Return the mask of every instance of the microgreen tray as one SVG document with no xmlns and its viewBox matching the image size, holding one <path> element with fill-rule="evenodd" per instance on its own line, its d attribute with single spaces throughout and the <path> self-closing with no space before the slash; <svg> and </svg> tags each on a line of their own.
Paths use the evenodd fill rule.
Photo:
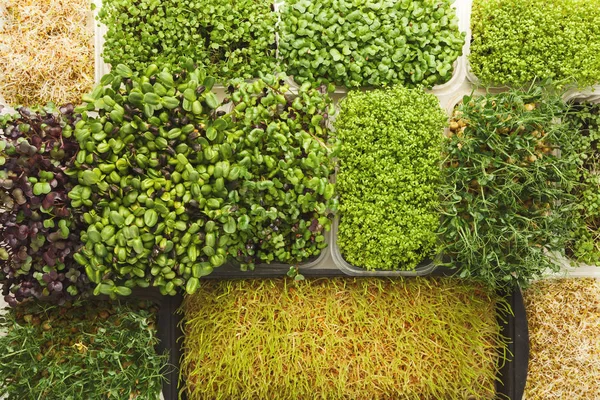
<svg viewBox="0 0 600 400">
<path fill-rule="evenodd" d="M 503 361 L 504 354 L 500 354 L 499 361 L 501 365 L 496 387 L 498 398 L 514 400 L 521 400 L 523 395 L 527 377 L 529 353 L 529 341 L 526 314 L 521 291 L 518 289 L 509 294 L 507 299 L 512 311 L 511 313 L 498 309 L 497 317 L 502 329 L 501 334 L 509 339 L 507 360 Z M 179 377 L 179 358 L 182 354 L 183 332 L 178 325 L 181 321 L 182 316 L 176 313 L 181 304 L 183 297 L 176 297 L 161 303 L 170 309 L 171 317 L 159 318 L 158 333 L 160 339 L 165 341 L 165 346 L 170 349 L 171 361 L 177 368 L 168 377 L 171 383 L 165 384 L 163 391 L 165 400 L 175 400 L 179 399 L 178 395 L 177 384 Z M 305 275 L 313 277 L 322 277 L 343 276 L 342 271 L 328 272 L 313 270 L 308 270 Z M 282 275 L 272 273 L 268 274 L 263 273 L 261 277 L 266 278 L 280 277 Z M 447 275 L 445 271 L 439 270 L 432 274 L 438 276 Z M 186 394 L 182 392 L 181 399 L 187 400 Z"/>
<path fill-rule="evenodd" d="M 159 291 L 152 288 L 147 289 L 135 289 L 130 297 L 126 298 L 130 300 L 143 300 L 150 301 L 156 304 L 159 309 L 157 317 L 157 336 L 159 343 L 156 348 L 157 354 L 163 354 L 166 350 L 169 354 L 168 363 L 164 368 L 163 374 L 165 378 L 162 392 L 164 400 L 173 399 L 177 399 L 178 393 L 177 384 L 179 377 L 179 369 L 177 368 L 180 356 L 180 349 L 177 343 L 177 339 L 181 334 L 179 331 L 179 323 L 182 317 L 175 312 L 182 300 L 182 296 L 162 296 Z"/>
<path fill-rule="evenodd" d="M 452 66 L 452 74 L 449 80 L 445 83 L 433 86 L 430 90 L 433 93 L 443 95 L 453 93 L 462 83 L 466 77 L 466 61 L 465 52 L 469 47 L 466 39 L 463 48 L 463 54 L 456 59 Z M 107 32 L 107 27 L 103 24 L 96 20 L 94 25 L 95 33 L 95 77 L 96 83 L 100 82 L 101 77 L 105 74 L 110 72 L 112 66 L 104 62 L 102 55 L 105 41 L 104 36 Z M 469 25 L 470 0 L 454 0 L 452 6 L 455 9 L 458 20 L 459 31 L 467 33 Z M 274 3 L 274 10 L 278 15 L 280 24 L 280 10 L 284 2 L 277 0 Z M 102 0 L 92 0 L 96 7 L 94 14 L 96 16 L 102 7 Z M 347 93 L 349 89 L 343 86 L 336 86 L 335 94 L 343 94 Z M 222 84 L 216 84 L 214 88 L 218 91 L 225 88 Z M 293 76 L 288 79 L 293 90 L 296 85 L 293 80 Z M 276 37 L 276 43 L 280 40 L 278 31 Z"/>
<path fill-rule="evenodd" d="M 502 58 L 496 61 L 505 65 L 512 63 L 518 63 L 520 59 L 524 59 L 528 57 L 527 51 L 533 50 L 531 57 L 538 62 L 538 68 L 550 69 L 549 64 L 543 63 L 546 59 L 535 54 L 535 40 L 541 40 L 547 48 L 549 43 L 551 54 L 546 54 L 547 57 L 560 59 L 561 55 L 565 59 L 586 59 L 586 56 L 572 52 L 566 53 L 567 49 L 586 43 L 588 48 L 597 46 L 593 43 L 594 35 L 586 37 L 582 40 L 572 39 L 579 42 L 564 43 L 575 36 L 566 34 L 557 41 L 549 37 L 541 37 L 547 32 L 557 32 L 586 29 L 585 24 L 595 25 L 582 16 L 575 19 L 577 26 L 569 25 L 568 17 L 577 12 L 585 14 L 594 8 L 577 10 L 573 8 L 566 2 L 562 1 L 549 4 L 547 9 L 563 15 L 559 18 L 555 15 L 545 15 L 540 6 L 530 3 L 526 6 L 536 15 L 527 15 L 520 21 L 514 21 L 515 25 L 528 26 L 523 30 L 517 28 L 505 32 L 505 36 L 498 40 L 496 47 L 503 51 Z M 488 91 L 493 92 L 507 91 L 514 87 L 525 90 L 535 83 L 530 81 L 521 86 L 509 84 L 503 85 L 483 84 L 473 71 L 470 61 L 472 40 L 472 26 L 473 18 L 472 13 L 474 3 L 478 0 L 459 0 L 462 8 L 461 18 L 467 22 L 464 28 L 467 33 L 463 52 L 465 61 L 464 70 L 464 75 L 471 84 L 477 87 L 485 86 Z M 493 53 L 496 49 L 492 46 L 494 39 L 491 32 L 486 32 L 484 53 L 488 52 Z M 597 61 L 585 60 L 589 63 L 582 63 L 583 67 L 571 67 L 576 73 L 587 67 L 588 69 L 586 79 L 595 69 L 588 66 Z M 519 35 L 525 35 L 533 41 L 527 44 L 528 49 L 523 52 Z M 489 18 L 499 21 L 504 17 L 502 7 L 493 8 L 499 15 L 490 15 Z M 508 13 L 512 10 L 516 10 L 510 2 L 506 2 L 504 9 Z M 529 25 L 532 20 L 542 21 L 538 27 Z M 504 32 L 506 24 L 495 27 L 497 31 Z M 529 58 L 526 63 L 531 69 L 536 67 Z M 600 81 L 590 87 L 599 90 L 600 88 Z M 556 49 L 565 50 L 565 54 L 556 54 Z M 511 69 L 508 73 L 517 75 L 519 66 L 516 71 Z M 566 84 L 566 88 L 575 88 L 576 84 Z M 510 49 L 511 40 L 517 43 Z M 592 20 L 594 16 L 587 15 L 588 20 Z M 597 7 L 589 3 L 585 6 Z M 549 20 L 544 23 L 543 18 L 547 18 Z M 486 29 L 491 24 L 485 24 Z M 549 26 L 550 23 L 558 25 Z M 571 13 L 565 16 L 565 12 Z M 568 67 L 563 65 L 561 69 Z M 479 0 L 482 5 L 484 1 Z M 515 38 L 510 37 L 515 34 Z M 512 54 L 508 54 L 512 50 Z"/>
<path fill-rule="evenodd" d="M 332 258 L 336 266 L 347 275 L 354 276 L 366 276 L 393 277 L 405 276 L 403 277 L 410 277 L 428 275 L 435 271 L 436 267 L 434 260 L 426 259 L 418 266 L 413 270 L 396 270 L 392 271 L 384 270 L 378 270 L 372 271 L 352 265 L 345 260 L 337 243 L 337 234 L 339 223 L 339 217 L 336 217 L 333 224 L 332 231 L 333 242 L 330 248 L 332 254 Z"/>
</svg>

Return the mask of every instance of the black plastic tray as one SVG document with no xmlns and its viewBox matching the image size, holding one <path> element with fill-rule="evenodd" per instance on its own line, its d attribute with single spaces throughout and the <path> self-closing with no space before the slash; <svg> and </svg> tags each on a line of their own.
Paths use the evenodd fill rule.
<svg viewBox="0 0 600 400">
<path fill-rule="evenodd" d="M 528 371 L 529 347 L 527 322 L 521 290 L 516 288 L 508 297 L 508 301 L 511 306 L 513 314 L 497 316 L 502 325 L 502 334 L 510 339 L 510 343 L 508 347 L 511 357 L 501 368 L 498 377 L 501 383 L 496 384 L 498 397 L 502 399 L 521 400 L 523 395 Z M 183 299 L 182 295 L 163 299 L 158 320 L 158 335 L 161 341 L 161 349 L 170 349 L 170 362 L 175 368 L 169 372 L 163 391 L 165 400 L 178 400 L 179 360 L 182 353 L 183 333 L 179 326 L 183 316 L 176 313 Z M 258 269 L 250 273 L 232 270 L 228 269 L 226 275 L 228 279 L 237 279 L 272 278 L 283 277 L 287 271 L 260 270 Z M 308 277 L 348 277 L 341 271 L 306 270 L 301 272 Z M 452 271 L 443 268 L 439 268 L 430 275 L 437 276 L 451 275 Z M 183 392 L 182 399 L 186 400 L 187 396 Z M 211 279 L 223 279 L 222 275 Z M 205 278 L 211 278 L 210 274 Z"/>
<path fill-rule="evenodd" d="M 163 395 L 165 400 L 178 399 L 179 364 L 181 355 L 181 347 L 177 340 L 184 335 L 180 328 L 180 323 L 182 316 L 176 313 L 182 301 L 182 295 L 176 296 L 164 297 L 162 304 L 161 303 L 158 319 L 158 333 L 159 345 L 157 349 L 162 354 L 166 349 L 169 353 L 169 364 L 166 369 L 165 374 L 166 380 L 163 384 Z"/>
<path fill-rule="evenodd" d="M 508 300 L 514 315 L 505 316 L 506 322 L 502 322 L 502 334 L 511 339 L 508 349 L 512 355 L 511 361 L 505 363 L 500 370 L 500 378 L 502 383 L 497 385 L 497 391 L 498 395 L 513 400 L 521 400 L 523 396 L 528 373 L 529 345 L 528 325 L 523 298 L 521 290 L 517 287 L 510 295 Z"/>
<path fill-rule="evenodd" d="M 157 353 L 162 354 L 167 351 L 169 355 L 167 364 L 162 372 L 166 379 L 163 385 L 163 396 L 165 400 L 178 399 L 178 383 L 179 373 L 180 347 L 176 340 L 184 334 L 179 331 L 179 323 L 182 317 L 175 312 L 181 304 L 182 300 L 182 295 L 172 296 L 162 296 L 157 288 L 152 288 L 144 289 L 138 288 L 133 290 L 132 296 L 120 299 L 126 301 L 130 301 L 141 300 L 150 301 L 157 305 L 159 309 L 157 317 L 157 337 L 159 342 L 156 348 Z M 99 296 L 98 298 L 103 298 L 106 296 Z"/>
</svg>

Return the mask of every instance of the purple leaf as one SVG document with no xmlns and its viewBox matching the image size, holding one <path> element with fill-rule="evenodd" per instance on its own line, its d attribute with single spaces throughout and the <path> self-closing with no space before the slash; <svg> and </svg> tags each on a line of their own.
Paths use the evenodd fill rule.
<svg viewBox="0 0 600 400">
<path fill-rule="evenodd" d="M 56 263 L 56 259 L 50 253 L 50 251 L 48 251 L 43 254 L 43 259 L 49 267 L 54 267 Z M 56 271 L 52 271 L 53 273 Z"/>
<path fill-rule="evenodd" d="M 0 223 L 3 227 L 0 236 L 11 250 L 9 260 L 0 260 L 1 284 L 4 296 L 14 292 L 6 299 L 12 307 L 19 302 L 32 297 L 40 298 L 46 289 L 52 291 L 51 299 L 61 303 L 71 298 L 64 285 L 58 281 L 66 278 L 55 269 L 59 262 L 62 268 L 80 273 L 72 275 L 80 293 L 85 293 L 90 286 L 82 267 L 74 261 L 73 256 L 79 244 L 71 238 L 79 238 L 81 229 L 65 204 L 69 192 L 77 183 L 77 179 L 64 174 L 71 167 L 80 146 L 74 137 L 63 137 L 63 126 L 69 125 L 72 130 L 81 116 L 74 114 L 74 105 L 68 104 L 60 108 L 60 112 L 39 112 L 20 107 L 17 114 L 4 117 L 0 122 L 0 128 L 10 148 L 15 148 L 13 152 L 0 151 L 6 162 L 0 169 L 9 172 L 8 177 L 0 179 L 0 186 L 8 190 L 5 206 L 9 211 L 0 213 Z M 40 179 L 40 172 L 53 172 L 54 178 L 48 181 L 52 189 L 50 193 L 38 196 L 33 194 L 30 178 Z M 68 219 L 71 239 L 64 240 L 53 224 L 43 224 L 48 219 L 55 220 Z M 45 268 L 48 273 L 42 275 L 41 281 L 34 277 L 35 273 Z M 43 242 L 38 239 L 39 234 L 45 238 Z"/>
</svg>

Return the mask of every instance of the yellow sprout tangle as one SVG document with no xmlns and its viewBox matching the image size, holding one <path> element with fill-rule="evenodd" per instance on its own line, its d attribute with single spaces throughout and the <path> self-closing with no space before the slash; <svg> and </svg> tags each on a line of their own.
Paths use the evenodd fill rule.
<svg viewBox="0 0 600 400">
<path fill-rule="evenodd" d="M 204 281 L 196 294 L 188 296 L 183 304 L 185 340 L 182 361 L 182 391 L 186 391 L 190 400 L 209 399 L 416 399 L 495 399 L 495 384 L 500 351 L 506 348 L 496 318 L 496 305 L 507 310 L 508 304 L 479 286 L 449 279 L 316 279 L 295 284 L 284 280 Z"/>
<path fill-rule="evenodd" d="M 0 5 L 0 93 L 9 104 L 30 106 L 51 101 L 59 105 L 78 101 L 82 94 L 90 90 L 94 82 L 94 64 L 93 23 L 90 0 L 1 0 Z"/>
<path fill-rule="evenodd" d="M 600 279 L 572 279 L 541 280 L 533 284 L 525 293 L 525 303 L 529 326 L 530 354 L 528 378 L 525 392 L 527 400 L 559 400 L 566 399 L 595 400 L 600 399 L 600 385 L 598 379 L 600 375 Z"/>
</svg>

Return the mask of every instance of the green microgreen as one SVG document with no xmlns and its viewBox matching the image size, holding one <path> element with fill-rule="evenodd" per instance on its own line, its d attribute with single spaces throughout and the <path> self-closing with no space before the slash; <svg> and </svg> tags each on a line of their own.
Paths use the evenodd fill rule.
<svg viewBox="0 0 600 400">
<path fill-rule="evenodd" d="M 231 162 L 232 148 L 225 137 L 233 128 L 230 116 L 218 109 L 221 105 L 212 89 L 215 80 L 187 59 L 182 67 L 173 72 L 166 68 L 161 71 L 153 64 L 140 74 L 121 64 L 102 78 L 101 83 L 90 93 L 83 96 L 84 104 L 76 109 L 83 114 L 75 127 L 74 135 L 80 147 L 70 172 L 79 182 L 69 194 L 71 204 L 82 216 L 84 229 L 81 235 L 82 248 L 74 256 L 76 261 L 83 266 L 90 281 L 96 284 L 95 293 L 114 297 L 130 294 L 133 287 L 158 286 L 162 294 L 175 294 L 177 288 L 188 286 L 190 293 L 200 277 L 207 275 L 226 261 L 226 244 L 235 231 L 236 222 L 231 214 L 234 201 L 230 183 L 238 179 L 239 169 Z"/>
<path fill-rule="evenodd" d="M 441 239 L 448 264 L 459 269 L 461 277 L 472 277 L 493 286 L 527 285 L 530 280 L 549 270 L 557 271 L 559 267 L 555 255 L 563 254 L 575 219 L 574 197 L 571 193 L 577 182 L 577 159 L 572 132 L 560 119 L 564 114 L 564 104 L 559 97 L 544 93 L 540 87 L 528 92 L 514 91 L 495 95 L 477 96 L 465 96 L 454 112 L 448 136 L 444 142 L 445 158 L 442 183 L 442 209 Z"/>
<path fill-rule="evenodd" d="M 162 374 L 168 356 L 157 354 L 154 347 L 157 343 L 156 328 L 156 307 L 146 302 L 131 306 L 95 301 L 70 304 L 64 307 L 50 306 L 34 303 L 23 304 L 0 317 L 0 329 L 7 334 L 0 337 L 0 396 L 7 396 L 6 400 L 31 399 L 61 399 L 68 400 L 91 399 L 157 399 L 161 391 L 164 378 Z"/>
<path fill-rule="evenodd" d="M 200 0 L 143 0 L 139 1 L 127 0 L 104 0 L 97 19 L 107 26 L 103 54 L 104 60 L 114 66 L 124 64 L 136 70 L 142 71 L 149 65 L 172 66 L 178 63 L 179 57 L 185 56 L 206 67 L 209 74 L 223 81 L 235 77 L 252 78 L 258 76 L 258 72 L 272 72 L 275 68 L 275 28 L 277 16 L 273 11 L 273 3 L 267 0 L 220 0 L 216 1 Z"/>
<path fill-rule="evenodd" d="M 80 235 L 83 245 L 74 256 L 96 287 L 94 292 L 114 297 L 130 294 L 133 287 L 158 286 L 162 294 L 175 294 L 181 286 L 190 294 L 198 288 L 198 280 L 231 259 L 240 262 L 242 269 L 253 269 L 255 264 L 277 262 L 295 264 L 319 255 L 326 246 L 325 235 L 331 224 L 330 212 L 336 209 L 334 186 L 328 180 L 333 171 L 332 146 L 328 144 L 327 116 L 333 109 L 330 98 L 322 91 L 305 86 L 292 94 L 282 75 L 267 74 L 252 82 L 235 79 L 227 88 L 227 97 L 220 102 L 212 88 L 216 80 L 188 59 L 175 71 L 152 64 L 141 74 L 121 64 L 102 78 L 101 84 L 83 98 L 85 103 L 76 110 L 82 113 L 73 133 L 80 147 L 69 173 L 79 182 L 70 192 L 71 205 L 82 214 L 84 229 Z"/>
<path fill-rule="evenodd" d="M 337 208 L 337 200 L 334 196 L 334 184 L 329 181 L 334 171 L 333 153 L 335 145 L 329 137 L 329 116 L 335 112 L 331 99 L 321 90 L 311 89 L 309 85 L 303 85 L 294 95 L 284 80 L 285 75 L 274 76 L 270 75 L 251 83 L 234 79 L 228 89 L 233 108 L 230 114 L 235 128 L 228 138 L 235 150 L 234 162 L 240 165 L 239 207 L 234 213 L 241 220 L 247 220 L 246 224 L 238 224 L 238 242 L 227 250 L 246 269 L 253 269 L 255 264 L 277 262 L 289 264 L 295 264 L 319 255 L 326 246 L 324 233 L 330 230 L 332 214 Z"/>
<path fill-rule="evenodd" d="M 340 104 L 341 109 L 335 123 L 337 138 L 340 142 L 339 169 L 336 182 L 340 198 L 340 220 L 337 242 L 344 258 L 351 264 L 369 269 L 394 269 L 411 270 L 424 260 L 436 253 L 436 231 L 440 218 L 436 210 L 440 169 L 440 147 L 447 118 L 436 97 L 419 89 L 408 89 L 397 86 L 389 89 L 364 92 L 352 91 Z"/>
<path fill-rule="evenodd" d="M 593 85 L 600 81 L 600 28 L 598 22 L 600 15 L 600 2 L 595 0 L 474 0 L 471 20 L 472 36 L 470 63 L 473 73 L 485 84 L 523 86 L 537 79 L 552 79 L 558 85 L 575 83 L 579 86 Z"/>
<path fill-rule="evenodd" d="M 414 86 L 420 83 L 428 87 L 446 82 L 451 78 L 454 62 L 462 53 L 465 35 L 459 31 L 457 16 L 450 0 L 433 1 L 429 0 L 412 0 L 367 2 L 291 0 L 284 3 L 281 14 L 279 50 L 284 66 L 297 82 L 333 83 L 349 87 L 386 85 L 397 83 Z"/>
<path fill-rule="evenodd" d="M 181 361 L 181 394 L 190 399 L 271 398 L 325 398 L 330 399 L 399 398 L 413 399 L 436 398 L 494 398 L 500 353 L 506 354 L 506 340 L 501 336 L 495 307 L 509 309 L 507 303 L 479 285 L 447 279 L 308 279 L 291 285 L 287 280 L 204 281 L 196 294 L 185 298 L 183 306 L 184 352 Z"/>
<path fill-rule="evenodd" d="M 570 107 L 566 119 L 570 125 L 573 132 L 573 139 L 579 155 L 578 163 L 580 167 L 579 174 L 579 183 L 574 192 L 577 197 L 577 206 L 579 210 L 579 219 L 572 239 L 567 250 L 567 254 L 578 261 L 597 265 L 600 261 L 600 196 L 598 188 L 600 187 L 600 177 L 599 172 L 600 154 L 597 149 L 600 139 L 600 104 L 584 103 L 576 103 Z"/>
</svg>

